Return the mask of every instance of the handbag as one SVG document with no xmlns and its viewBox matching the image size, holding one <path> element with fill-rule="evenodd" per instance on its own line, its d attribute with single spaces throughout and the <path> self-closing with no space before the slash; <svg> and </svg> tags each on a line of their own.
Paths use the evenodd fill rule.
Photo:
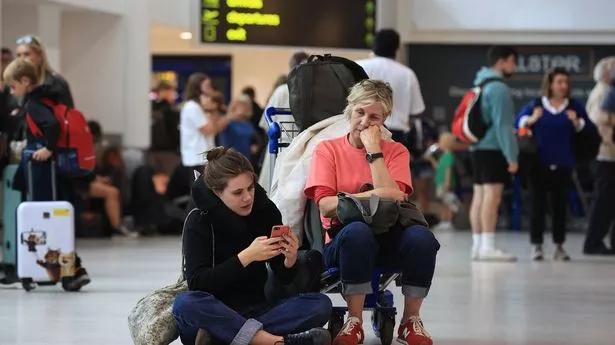
<svg viewBox="0 0 615 345">
<path fill-rule="evenodd" d="M 389 199 L 385 199 L 373 194 L 368 198 L 358 197 L 345 193 L 338 193 L 338 205 L 336 211 L 338 220 L 345 225 L 358 221 L 369 224 L 375 234 L 380 234 L 388 232 L 391 227 L 399 225 L 403 228 L 407 228 L 416 225 L 429 226 L 423 214 L 413 202 L 409 201 L 398 201 Z"/>
<path fill-rule="evenodd" d="M 517 133 L 517 140 L 520 153 L 529 154 L 536 154 L 538 151 L 536 140 L 529 129 L 526 133 Z"/>
<path fill-rule="evenodd" d="M 167 345 L 171 343 L 180 336 L 177 328 L 175 320 L 172 314 L 172 307 L 176 297 L 183 292 L 188 291 L 188 285 L 185 276 L 185 257 L 183 251 L 183 236 L 188 218 L 195 212 L 200 212 L 199 208 L 192 209 L 186 218 L 182 232 L 182 270 L 177 282 L 154 291 L 139 300 L 128 316 L 128 325 L 134 345 Z M 210 224 L 212 239 L 214 238 L 213 226 Z M 215 265 L 215 261 L 212 261 L 212 265 Z"/>
</svg>

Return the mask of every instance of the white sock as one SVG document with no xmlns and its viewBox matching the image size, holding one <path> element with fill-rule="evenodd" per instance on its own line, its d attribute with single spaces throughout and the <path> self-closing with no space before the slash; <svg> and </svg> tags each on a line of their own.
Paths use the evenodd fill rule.
<svg viewBox="0 0 615 345">
<path fill-rule="evenodd" d="M 481 233 L 473 233 L 472 235 L 473 243 L 473 247 L 472 245 L 473 251 L 479 250 L 481 247 Z"/>
<path fill-rule="evenodd" d="M 487 233 L 483 232 L 482 234 L 481 245 L 481 250 L 494 250 L 495 248 L 495 233 Z"/>
</svg>

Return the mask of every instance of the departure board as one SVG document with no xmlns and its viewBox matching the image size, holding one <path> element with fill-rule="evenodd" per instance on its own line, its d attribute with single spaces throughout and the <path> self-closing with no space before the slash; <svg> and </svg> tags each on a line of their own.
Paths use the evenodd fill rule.
<svg viewBox="0 0 615 345">
<path fill-rule="evenodd" d="M 201 44 L 228 44 L 309 47 L 365 49 L 372 48 L 376 23 L 376 0 L 201 0 L 200 39 Z"/>
</svg>

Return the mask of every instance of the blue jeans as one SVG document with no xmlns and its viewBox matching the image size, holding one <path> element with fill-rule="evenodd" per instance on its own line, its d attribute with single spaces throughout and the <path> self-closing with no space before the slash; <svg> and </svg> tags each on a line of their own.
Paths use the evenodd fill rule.
<svg viewBox="0 0 615 345">
<path fill-rule="evenodd" d="M 354 222 L 345 226 L 326 247 L 324 253 L 325 265 L 329 268 L 339 268 L 343 286 L 343 293 L 347 295 L 372 293 L 371 281 L 374 268 L 378 265 L 394 269 L 400 269 L 402 273 L 402 292 L 406 297 L 417 298 L 426 298 L 431 284 L 435 269 L 437 251 L 441 246 L 431 231 L 424 226 L 415 226 L 405 229 L 392 229 L 388 232 L 376 236 L 367 224 L 360 222 Z"/>
<path fill-rule="evenodd" d="M 173 315 L 179 329 L 182 344 L 194 344 L 197 332 L 201 328 L 208 331 L 215 338 L 227 344 L 236 345 L 249 345 L 256 333 L 261 330 L 280 336 L 301 332 L 317 327 L 321 327 L 329 321 L 332 310 L 332 304 L 328 296 L 318 293 L 308 293 L 273 304 L 265 304 L 249 306 L 236 311 L 228 307 L 209 293 L 195 291 L 188 291 L 177 296 L 173 305 Z"/>
</svg>

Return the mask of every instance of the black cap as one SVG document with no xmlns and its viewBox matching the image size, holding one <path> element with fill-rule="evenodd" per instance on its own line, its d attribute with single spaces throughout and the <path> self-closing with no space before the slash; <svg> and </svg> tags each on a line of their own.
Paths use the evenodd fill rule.
<svg viewBox="0 0 615 345">
<path fill-rule="evenodd" d="M 400 37 L 397 31 L 390 29 L 382 29 L 376 33 L 376 37 L 373 46 L 373 51 L 375 55 L 383 57 L 391 58 L 395 58 L 400 45 Z"/>
</svg>

